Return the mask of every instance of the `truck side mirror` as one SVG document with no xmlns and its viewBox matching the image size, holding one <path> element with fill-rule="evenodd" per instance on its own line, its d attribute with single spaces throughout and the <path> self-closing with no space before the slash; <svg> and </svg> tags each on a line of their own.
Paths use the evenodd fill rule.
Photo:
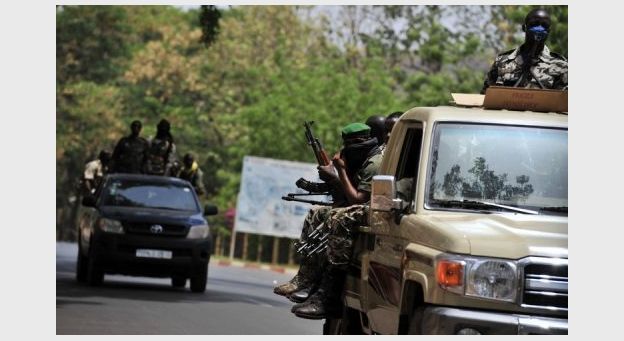
<svg viewBox="0 0 624 341">
<path fill-rule="evenodd" d="M 406 208 L 406 203 L 401 199 L 397 198 L 397 188 L 394 176 L 386 175 L 378 175 L 373 177 L 371 199 L 370 207 L 372 211 L 390 212 L 394 213 L 394 220 L 395 224 L 399 225 L 405 208 Z"/>
<path fill-rule="evenodd" d="M 377 175 L 373 177 L 371 199 L 371 210 L 376 211 L 389 212 L 395 210 L 402 210 L 404 206 L 403 200 L 397 198 L 396 189 L 396 184 L 394 176 L 388 175 Z"/>
<path fill-rule="evenodd" d="M 88 195 L 83 197 L 81 204 L 86 207 L 95 207 L 96 202 L 96 198 L 92 195 Z"/>
<path fill-rule="evenodd" d="M 217 206 L 210 204 L 206 204 L 204 208 L 204 216 L 209 216 L 218 214 L 218 210 Z"/>
</svg>

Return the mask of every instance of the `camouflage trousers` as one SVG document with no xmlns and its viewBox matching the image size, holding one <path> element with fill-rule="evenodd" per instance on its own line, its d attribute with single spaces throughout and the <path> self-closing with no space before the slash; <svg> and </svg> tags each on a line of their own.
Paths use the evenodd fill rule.
<svg viewBox="0 0 624 341">
<path fill-rule="evenodd" d="M 368 217 L 369 205 L 353 205 L 353 206 L 337 208 L 323 207 L 312 209 L 308 214 L 305 219 L 301 235 L 301 242 L 310 242 L 309 234 L 322 224 L 325 225 L 324 229 L 328 231 L 327 244 L 327 249 L 325 253 L 315 255 L 316 260 L 319 264 L 323 264 L 325 260 L 336 266 L 343 267 L 347 265 L 350 259 L 353 248 L 354 233 L 357 226 L 368 225 Z"/>
<path fill-rule="evenodd" d="M 331 211 L 331 207 L 327 206 L 322 206 L 311 209 L 305 218 L 300 238 L 302 242 L 309 242 L 309 236 L 317 227 L 328 219 Z"/>
<path fill-rule="evenodd" d="M 328 226 L 329 230 L 328 243 L 328 247 L 326 252 L 327 260 L 333 265 L 339 268 L 343 268 L 347 266 L 350 260 L 352 254 L 355 235 L 357 227 L 368 224 L 368 219 L 369 205 L 354 205 L 348 207 L 332 209 L 329 214 L 329 218 L 325 222 Z"/>
</svg>

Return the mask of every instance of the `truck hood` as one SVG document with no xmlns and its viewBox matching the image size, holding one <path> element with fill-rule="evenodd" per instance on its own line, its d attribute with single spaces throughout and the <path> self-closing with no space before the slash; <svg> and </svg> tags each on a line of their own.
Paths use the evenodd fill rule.
<svg viewBox="0 0 624 341">
<path fill-rule="evenodd" d="M 101 216 L 106 218 L 115 219 L 123 221 L 142 222 L 157 222 L 167 224 L 187 225 L 188 226 L 193 225 L 206 224 L 206 220 L 202 216 L 200 212 L 175 211 L 171 210 L 148 208 L 122 207 L 114 206 L 103 206 L 98 208 Z"/>
<path fill-rule="evenodd" d="M 476 256 L 484 256 L 517 259 L 529 256 L 536 256 L 562 258 L 568 258 L 568 218 L 564 216 L 533 215 L 509 213 L 479 214 L 452 213 L 420 216 L 413 224 L 420 225 L 421 234 L 429 232 L 449 248 L 443 251 L 466 253 Z M 428 240 L 430 245 L 432 240 Z"/>
</svg>

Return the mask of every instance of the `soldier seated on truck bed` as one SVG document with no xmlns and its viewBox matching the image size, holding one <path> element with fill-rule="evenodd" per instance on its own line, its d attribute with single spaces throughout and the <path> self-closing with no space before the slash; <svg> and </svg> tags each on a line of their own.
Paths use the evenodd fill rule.
<svg viewBox="0 0 624 341">
<path fill-rule="evenodd" d="M 326 177 L 334 177 L 334 181 L 339 181 L 349 202 L 352 206 L 332 209 L 329 213 L 329 217 L 325 222 L 329 232 L 326 254 L 327 260 L 320 279 L 319 288 L 307 301 L 293 306 L 292 311 L 298 317 L 313 319 L 322 319 L 329 315 L 335 314 L 340 306 L 340 296 L 346 273 L 345 271 L 352 253 L 355 226 L 366 225 L 368 218 L 368 203 L 370 199 L 371 183 L 373 176 L 378 173 L 382 155 L 376 139 L 370 136 L 370 127 L 360 123 L 353 123 L 343 128 L 342 133 L 344 147 L 340 155 L 335 155 L 332 161 L 338 173 L 337 177 L 332 171 L 330 166 L 320 167 L 323 172 L 327 172 Z M 349 174 L 356 174 L 352 178 Z"/>
<path fill-rule="evenodd" d="M 367 161 L 357 160 L 352 155 L 365 157 L 369 154 L 371 159 L 378 154 L 380 149 L 375 138 L 370 138 L 371 127 L 360 123 L 355 123 L 344 128 L 342 137 L 345 144 L 343 151 L 349 155 L 351 167 L 346 170 L 347 178 L 357 180 L 365 189 L 365 182 L 368 182 L 368 189 L 370 193 L 370 183 L 374 174 L 365 167 L 358 167 L 357 162 L 367 165 Z M 323 249 L 319 247 L 316 251 L 302 257 L 300 267 L 297 274 L 289 281 L 274 288 L 274 293 L 287 297 L 295 303 L 305 302 L 312 293 L 318 289 L 326 260 Z M 327 226 L 322 226 L 330 216 L 331 208 L 343 207 L 357 203 L 346 198 L 337 202 L 331 207 L 327 206 L 316 207 L 310 210 L 304 221 L 300 241 L 304 243 L 312 243 L 310 236 L 315 230 L 324 230 Z M 319 165 L 319 175 L 321 179 L 344 193 L 345 188 L 337 175 L 333 171 L 333 165 L 323 167 Z M 365 142 L 357 144 L 355 139 L 360 139 Z"/>
</svg>

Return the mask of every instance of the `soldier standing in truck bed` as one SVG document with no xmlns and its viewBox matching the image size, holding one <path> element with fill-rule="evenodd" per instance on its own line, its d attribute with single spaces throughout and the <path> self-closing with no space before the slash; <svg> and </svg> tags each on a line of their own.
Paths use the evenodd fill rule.
<svg viewBox="0 0 624 341">
<path fill-rule="evenodd" d="M 481 93 L 484 94 L 487 88 L 492 85 L 513 87 L 568 90 L 568 63 L 564 57 L 551 51 L 545 44 L 551 25 L 550 15 L 543 9 L 535 9 L 527 14 L 522 29 L 525 33 L 525 40 L 521 47 L 499 54 L 486 76 Z"/>
<path fill-rule="evenodd" d="M 168 176 L 172 175 L 170 170 L 176 158 L 176 148 L 173 137 L 170 132 L 170 123 L 166 119 L 162 119 L 157 126 L 156 136 L 149 141 L 149 145 L 146 162 L 146 173 L 153 175 L 163 175 Z"/>
<path fill-rule="evenodd" d="M 148 144 L 147 140 L 139 136 L 142 128 L 141 121 L 135 120 L 130 124 L 131 134 L 128 136 L 122 137 L 118 142 L 115 147 L 111 158 L 112 164 L 111 168 L 113 173 L 143 173 Z"/>
</svg>

